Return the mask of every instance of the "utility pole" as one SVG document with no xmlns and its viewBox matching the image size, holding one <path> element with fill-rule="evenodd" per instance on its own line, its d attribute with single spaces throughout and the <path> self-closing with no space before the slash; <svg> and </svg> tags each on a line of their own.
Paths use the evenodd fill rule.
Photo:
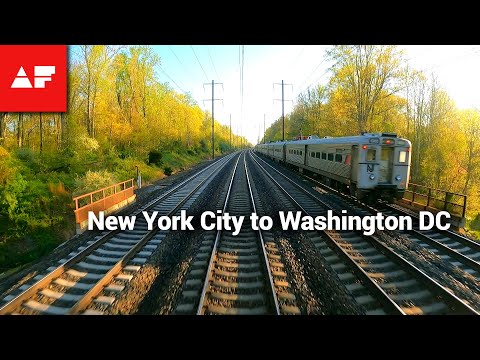
<svg viewBox="0 0 480 360">
<path fill-rule="evenodd" d="M 232 149 L 232 136 L 231 121 L 231 112 L 230 115 L 230 120 L 229 124 L 230 136 L 230 152 Z"/>
<path fill-rule="evenodd" d="M 284 83 L 283 79 L 281 83 L 282 89 L 282 141 L 285 141 L 285 125 L 284 108 Z"/>
<path fill-rule="evenodd" d="M 291 84 L 285 84 L 283 79 L 281 82 L 281 83 L 274 83 L 274 87 L 276 85 L 281 85 L 282 89 L 282 98 L 280 99 L 274 99 L 274 101 L 277 100 L 282 102 L 282 141 L 285 141 L 285 125 L 284 106 L 284 102 L 287 101 L 293 101 L 291 100 L 285 100 L 284 97 L 284 86 L 287 85 L 291 85 L 293 90 L 293 85 Z"/>
<path fill-rule="evenodd" d="M 266 135 L 265 120 L 266 115 L 264 113 L 264 132 L 263 139 L 263 143 L 266 143 L 266 137 L 265 139 Z"/>
<path fill-rule="evenodd" d="M 204 101 L 211 101 L 212 103 L 212 133 L 211 137 L 212 149 L 212 161 L 215 157 L 214 152 L 215 151 L 214 144 L 214 102 L 217 100 L 218 100 L 222 101 L 223 99 L 215 99 L 214 96 L 214 89 L 215 85 L 222 85 L 222 89 L 223 87 L 223 83 L 215 83 L 213 79 L 211 83 L 204 83 L 204 87 L 205 89 L 205 85 L 210 85 L 212 86 L 212 98 Z"/>
</svg>

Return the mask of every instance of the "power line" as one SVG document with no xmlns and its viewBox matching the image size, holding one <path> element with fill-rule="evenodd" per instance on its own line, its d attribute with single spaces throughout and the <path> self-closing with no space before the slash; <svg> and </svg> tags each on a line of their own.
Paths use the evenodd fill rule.
<svg viewBox="0 0 480 360">
<path fill-rule="evenodd" d="M 198 58 L 196 53 L 192 45 L 190 45 L 191 48 L 197 60 L 197 61 L 199 64 L 205 76 L 206 81 L 208 81 L 208 77 L 204 69 L 199 60 L 199 58 Z"/>
<path fill-rule="evenodd" d="M 183 64 L 177 55 L 171 47 L 172 46 L 168 46 L 168 47 L 170 50 L 174 55 L 180 64 L 183 65 Z"/>
<path fill-rule="evenodd" d="M 180 87 L 166 72 L 163 68 L 159 65 L 160 70 L 177 86 L 177 88 L 185 94 L 188 93 Z"/>
<path fill-rule="evenodd" d="M 419 70 L 423 72 L 434 70 L 433 69 L 447 65 L 452 65 L 450 64 L 455 63 L 461 59 L 470 56 L 477 54 L 478 53 L 474 50 L 478 50 L 474 48 L 471 48 L 471 49 L 463 53 L 463 55 L 457 56 L 449 61 L 442 63 L 430 66 L 425 67 Z M 407 59 L 409 60 L 413 59 L 414 57 L 411 58 L 411 59 Z"/>
<path fill-rule="evenodd" d="M 306 44 L 305 47 L 304 45 L 298 54 L 295 58 L 289 65 L 287 69 L 288 69 L 292 68 L 295 63 L 296 65 L 296 63 L 302 54 L 306 47 Z"/>
<path fill-rule="evenodd" d="M 217 72 L 215 65 L 210 52 L 209 47 L 207 44 L 207 48 L 208 54 L 210 59 L 215 73 L 218 79 L 221 81 L 221 79 Z"/>
<path fill-rule="evenodd" d="M 168 46 L 169 49 L 173 54 L 181 65 L 184 70 L 192 77 L 193 77 L 187 65 L 186 67 L 177 55 L 171 46 Z"/>
<path fill-rule="evenodd" d="M 314 69 L 310 74 L 310 75 L 307 76 L 302 84 L 299 88 L 303 91 L 304 87 L 303 86 L 307 81 L 316 71 L 324 62 L 326 60 L 325 56 L 324 58 Z"/>
<path fill-rule="evenodd" d="M 320 82 L 318 81 L 322 78 L 328 73 L 329 69 L 328 70 L 327 68 L 321 76 L 310 83 L 305 87 L 301 89 L 302 90 L 298 93 L 301 93 L 306 89 L 310 88 L 311 85 L 315 83 Z"/>
</svg>

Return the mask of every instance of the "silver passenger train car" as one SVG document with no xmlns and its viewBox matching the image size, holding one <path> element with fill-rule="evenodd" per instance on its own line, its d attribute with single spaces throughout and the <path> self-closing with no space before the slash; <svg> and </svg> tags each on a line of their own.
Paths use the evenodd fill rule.
<svg viewBox="0 0 480 360">
<path fill-rule="evenodd" d="M 350 194 L 360 199 L 366 198 L 371 201 L 382 198 L 390 201 L 394 198 L 401 199 L 408 186 L 410 172 L 411 152 L 410 154 L 411 144 L 409 140 L 397 137 L 395 133 L 363 133 L 359 136 L 318 138 L 312 135 L 305 140 L 299 140 L 259 144 L 255 147 L 255 151 L 276 160 L 298 168 L 302 172 L 307 171 L 318 175 L 324 183 L 340 190 L 348 190 Z"/>
</svg>

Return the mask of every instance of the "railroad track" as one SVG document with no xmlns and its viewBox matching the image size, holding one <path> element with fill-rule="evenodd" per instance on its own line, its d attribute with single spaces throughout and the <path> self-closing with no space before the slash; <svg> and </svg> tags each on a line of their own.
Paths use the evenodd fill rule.
<svg viewBox="0 0 480 360">
<path fill-rule="evenodd" d="M 252 230 L 250 216 L 253 212 L 257 212 L 258 195 L 252 188 L 252 181 L 247 166 L 244 153 L 235 166 L 223 204 L 222 210 L 232 215 L 245 217 L 240 233 L 236 236 L 232 236 L 232 231 L 224 230 L 217 231 L 214 236 L 208 233 L 193 263 L 183 289 L 182 297 L 176 310 L 177 314 L 194 312 L 199 315 L 216 314 L 260 315 L 265 314 L 299 314 L 300 310 L 296 305 L 295 296 L 291 292 L 282 260 L 271 233 L 259 230 Z"/>
<path fill-rule="evenodd" d="M 411 231 L 402 231 L 407 237 L 421 246 L 440 256 L 440 257 L 480 280 L 480 244 L 465 237 L 455 232 L 448 230 L 430 229 L 432 230 L 419 230 L 418 225 L 418 215 L 412 212 L 407 211 L 394 204 L 381 204 L 381 210 L 375 209 L 376 212 L 381 211 L 386 215 L 410 215 L 414 221 L 413 224 L 414 229 Z"/>
<path fill-rule="evenodd" d="M 147 223 L 143 216 L 138 216 L 143 211 L 158 211 L 158 216 L 171 216 L 191 205 L 216 174 L 234 158 L 235 153 L 217 161 L 188 178 L 151 201 L 133 214 L 137 217 L 134 230 L 130 230 L 105 232 L 69 254 L 69 258 L 60 260 L 60 266 L 48 268 L 46 274 L 36 276 L 32 282 L 25 284 L 5 297 L 0 304 L 0 314 L 50 314 L 54 315 L 67 314 L 100 314 L 115 301 L 117 296 L 159 245 L 167 233 L 154 226 L 153 230 L 147 230 Z"/>
<path fill-rule="evenodd" d="M 365 308 L 367 314 L 478 314 L 472 307 L 446 289 L 431 277 L 396 253 L 373 236 L 364 236 L 361 231 L 319 231 L 310 237 L 320 254 L 337 274 L 357 302 Z M 332 210 L 335 215 L 342 216 L 337 211 L 311 191 L 300 185 L 257 156 L 251 153 L 250 157 L 263 172 L 296 206 L 303 214 L 311 216 L 326 216 L 327 210 Z"/>
<path fill-rule="evenodd" d="M 304 175 L 304 177 L 329 192 L 329 196 L 335 197 L 335 202 L 340 202 L 344 207 L 348 206 L 351 214 L 362 216 L 375 215 L 380 212 L 386 216 L 406 215 L 411 217 L 413 221 L 413 230 L 399 230 L 393 231 L 407 237 L 407 238 L 421 247 L 435 254 L 452 265 L 480 280 L 480 244 L 465 237 L 451 230 L 440 230 L 436 228 L 429 230 L 420 230 L 418 214 L 402 208 L 398 205 L 394 204 L 388 204 L 384 202 L 378 202 L 374 205 L 366 204 L 351 196 L 338 191 L 326 185 L 311 177 Z"/>
</svg>

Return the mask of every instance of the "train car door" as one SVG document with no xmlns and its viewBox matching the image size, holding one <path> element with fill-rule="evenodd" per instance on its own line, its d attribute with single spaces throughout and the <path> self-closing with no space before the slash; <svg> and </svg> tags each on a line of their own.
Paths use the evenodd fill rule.
<svg viewBox="0 0 480 360">
<path fill-rule="evenodd" d="M 351 167 L 350 180 L 355 183 L 358 181 L 358 175 L 359 167 L 358 163 L 359 161 L 358 146 L 353 144 L 351 152 L 351 157 L 350 161 Z"/>
<path fill-rule="evenodd" d="M 380 162 L 379 177 L 379 183 L 389 183 L 391 182 L 393 163 L 393 158 L 394 148 L 392 147 L 382 147 L 381 150 Z"/>
</svg>

